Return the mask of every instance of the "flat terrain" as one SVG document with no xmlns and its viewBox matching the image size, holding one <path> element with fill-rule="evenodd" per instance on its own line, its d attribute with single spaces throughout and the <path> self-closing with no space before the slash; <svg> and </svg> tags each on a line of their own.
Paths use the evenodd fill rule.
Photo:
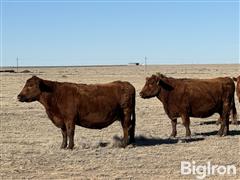
<svg viewBox="0 0 240 180">
<path fill-rule="evenodd" d="M 0 170 L 1 178 L 8 179 L 111 179 L 195 179 L 195 175 L 182 176 L 180 172 L 180 165 L 181 161 L 194 161 L 200 165 L 205 165 L 210 160 L 211 164 L 224 165 L 235 165 L 237 169 L 237 175 L 224 177 L 219 175 L 209 176 L 206 179 L 240 179 L 240 126 L 230 125 L 231 136 L 223 137 L 218 137 L 216 134 L 219 128 L 215 123 L 218 118 L 217 114 L 205 119 L 192 118 L 191 123 L 192 139 L 184 141 L 185 130 L 179 118 L 177 128 L 178 134 L 176 139 L 168 139 L 171 132 L 171 125 L 170 121 L 164 112 L 162 105 L 156 98 L 145 100 L 140 98 L 138 94 L 145 83 L 145 77 L 157 72 L 173 77 L 208 78 L 223 76 L 236 76 L 240 74 L 240 65 L 176 65 L 166 66 L 148 66 L 146 74 L 143 66 L 96 67 L 28 68 L 32 73 L 1 73 L 0 118 L 1 123 L 0 132 L 1 165 Z M 84 83 L 104 83 L 116 80 L 126 80 L 133 84 L 136 88 L 137 94 L 136 101 L 136 114 L 137 118 L 136 125 L 136 147 L 128 146 L 126 149 L 114 147 L 114 136 L 122 136 L 122 129 L 120 123 L 116 122 L 107 128 L 100 130 L 93 130 L 87 129 L 77 126 L 75 133 L 75 147 L 73 151 L 60 149 L 62 138 L 60 129 L 56 128 L 48 118 L 42 105 L 38 102 L 30 103 L 21 103 L 17 101 L 16 97 L 24 85 L 26 80 L 33 75 L 36 75 L 44 79 L 69 82 Z M 236 108 L 240 113 L 240 106 L 235 96 L 236 102 Z"/>
</svg>

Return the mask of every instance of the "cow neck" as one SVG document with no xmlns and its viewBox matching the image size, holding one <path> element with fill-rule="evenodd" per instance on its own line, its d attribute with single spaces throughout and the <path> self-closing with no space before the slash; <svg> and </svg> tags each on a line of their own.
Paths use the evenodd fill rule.
<svg viewBox="0 0 240 180">
<path fill-rule="evenodd" d="M 53 100 L 54 96 L 54 91 L 56 87 L 54 86 L 56 85 L 55 82 L 49 81 L 44 81 L 44 83 L 46 83 L 50 88 L 51 86 L 51 90 L 49 91 L 45 91 L 41 92 L 40 96 L 39 101 L 45 108 L 47 110 L 49 110 L 54 102 Z"/>
<path fill-rule="evenodd" d="M 169 97 L 170 91 L 167 90 L 162 87 L 160 87 L 160 90 L 158 96 L 157 96 L 160 101 L 164 104 L 167 104 L 168 103 L 168 99 Z M 169 83 L 169 79 L 166 78 L 165 80 Z"/>
<path fill-rule="evenodd" d="M 50 98 L 51 94 L 47 92 L 42 92 L 40 96 L 39 101 L 46 109 L 49 109 L 51 105 L 50 104 L 50 100 L 51 96 Z"/>
<path fill-rule="evenodd" d="M 170 92 L 162 88 L 161 89 L 157 97 L 160 101 L 164 104 L 168 102 L 168 97 Z"/>
</svg>

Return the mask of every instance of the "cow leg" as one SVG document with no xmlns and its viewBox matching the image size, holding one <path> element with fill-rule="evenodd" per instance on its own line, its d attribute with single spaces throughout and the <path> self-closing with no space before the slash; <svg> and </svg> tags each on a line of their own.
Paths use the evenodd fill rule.
<svg viewBox="0 0 240 180">
<path fill-rule="evenodd" d="M 229 117 L 225 118 L 221 123 L 221 126 L 218 132 L 218 135 L 221 136 L 227 136 L 225 135 L 229 134 Z"/>
<path fill-rule="evenodd" d="M 189 127 L 190 123 L 190 118 L 186 115 L 182 115 L 181 118 L 182 118 L 182 122 L 186 130 L 186 137 L 190 137 L 191 136 L 191 132 Z"/>
<path fill-rule="evenodd" d="M 124 138 L 123 137 L 122 147 L 126 147 L 128 145 L 128 141 L 129 131 L 132 127 L 131 126 L 131 111 L 129 109 L 125 109 L 123 110 L 124 116 L 121 122 L 123 130 Z"/>
<path fill-rule="evenodd" d="M 131 126 L 129 130 L 130 138 L 130 142 L 128 143 L 135 143 L 135 121 L 136 123 L 135 109 L 132 110 L 132 115 Z"/>
<path fill-rule="evenodd" d="M 233 96 L 232 107 L 232 111 L 231 109 L 232 117 L 232 124 L 238 125 L 236 124 L 238 124 L 237 117 L 237 111 L 236 110 L 234 97 Z"/>
<path fill-rule="evenodd" d="M 231 109 L 231 103 L 225 103 L 224 106 L 226 106 L 222 109 L 226 109 L 222 112 L 224 112 L 223 117 L 225 119 L 224 124 L 224 130 L 223 135 L 225 136 L 229 134 L 229 120 Z"/>
<path fill-rule="evenodd" d="M 74 136 L 75 124 L 73 122 L 69 122 L 66 124 L 67 130 L 67 134 L 69 141 L 69 143 L 67 149 L 73 149 L 74 145 Z"/>
<path fill-rule="evenodd" d="M 224 126 L 224 122 L 222 120 L 220 128 L 217 134 L 220 136 L 224 135 L 223 134 Z"/>
<path fill-rule="evenodd" d="M 229 134 L 229 117 L 230 116 L 226 117 L 226 121 L 223 135 L 225 136 Z"/>
<path fill-rule="evenodd" d="M 226 101 L 223 105 L 222 119 L 221 126 L 218 132 L 218 135 L 221 136 L 226 136 L 229 132 L 229 124 L 230 108 L 229 103 L 226 103 Z"/>
<path fill-rule="evenodd" d="M 170 136 L 171 137 L 176 137 L 177 133 L 176 127 L 177 125 L 177 118 L 175 119 L 171 119 L 172 128 L 172 132 Z"/>
<path fill-rule="evenodd" d="M 62 142 L 61 149 L 63 149 L 67 147 L 67 131 L 65 126 L 61 128 L 61 130 L 63 138 Z"/>
<path fill-rule="evenodd" d="M 217 125 L 221 124 L 222 119 L 221 115 L 216 122 L 216 126 Z"/>
</svg>

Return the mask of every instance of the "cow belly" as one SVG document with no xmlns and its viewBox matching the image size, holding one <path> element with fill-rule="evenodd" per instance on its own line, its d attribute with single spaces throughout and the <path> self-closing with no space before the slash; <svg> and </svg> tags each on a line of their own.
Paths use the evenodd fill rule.
<svg viewBox="0 0 240 180">
<path fill-rule="evenodd" d="M 220 98 L 213 93 L 220 94 L 220 92 L 216 92 L 208 91 L 206 92 L 202 91 L 204 92 L 199 92 L 191 96 L 190 95 L 189 101 L 188 108 L 191 115 L 189 116 L 196 117 L 205 118 L 210 116 L 214 114 L 214 113 L 221 112 L 219 111 L 222 107 L 221 99 L 218 99 Z"/>
<path fill-rule="evenodd" d="M 204 112 L 198 113 L 200 112 L 194 113 L 193 112 L 190 116 L 192 117 L 201 118 L 206 118 L 213 115 L 213 114 L 217 112 L 215 111 L 206 111 L 208 112 Z"/>
<path fill-rule="evenodd" d="M 190 116 L 193 117 L 206 118 L 214 114 L 215 113 L 219 112 L 219 109 L 217 105 L 207 106 L 208 105 L 204 105 L 200 106 L 196 106 L 191 108 L 191 111 Z"/>
<path fill-rule="evenodd" d="M 76 122 L 77 125 L 87 128 L 94 129 L 101 129 L 106 127 L 113 123 L 114 121 L 118 119 L 118 116 L 115 114 L 108 114 L 104 115 L 97 113 L 92 113 L 82 117 L 78 118 Z"/>
</svg>

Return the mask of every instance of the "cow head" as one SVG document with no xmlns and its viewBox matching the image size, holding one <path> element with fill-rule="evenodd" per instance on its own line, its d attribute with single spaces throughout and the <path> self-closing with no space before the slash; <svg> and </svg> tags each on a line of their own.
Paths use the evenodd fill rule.
<svg viewBox="0 0 240 180">
<path fill-rule="evenodd" d="M 21 102 L 32 102 L 38 100 L 39 100 L 40 95 L 43 91 L 47 89 L 45 83 L 44 85 L 44 80 L 41 79 L 36 76 L 33 76 L 33 77 L 27 80 L 25 84 L 25 85 L 22 90 L 18 96 L 18 100 Z"/>
<path fill-rule="evenodd" d="M 140 93 L 140 96 L 143 98 L 149 98 L 157 96 L 160 92 L 162 88 L 169 91 L 173 89 L 173 87 L 166 83 L 164 79 L 165 77 L 157 75 L 151 75 L 153 76 L 149 77 L 146 78 L 146 82 Z"/>
<path fill-rule="evenodd" d="M 239 101 L 240 99 L 240 76 L 236 77 L 238 78 L 234 77 L 232 79 L 237 82 L 237 94 L 239 97 Z"/>
<path fill-rule="evenodd" d="M 238 78 L 234 77 L 231 79 L 235 80 L 233 81 L 240 82 L 240 76 L 236 77 Z"/>
</svg>

